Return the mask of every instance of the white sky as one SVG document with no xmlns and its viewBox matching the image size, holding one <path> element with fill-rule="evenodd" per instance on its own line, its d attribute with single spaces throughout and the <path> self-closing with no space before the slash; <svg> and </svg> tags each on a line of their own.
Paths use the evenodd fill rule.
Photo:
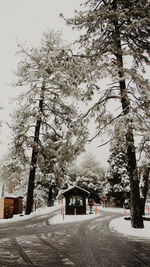
<svg viewBox="0 0 150 267">
<path fill-rule="evenodd" d="M 3 110 L 0 110 L 0 120 L 6 121 L 10 121 L 9 113 L 11 113 L 14 107 L 14 104 L 10 104 L 10 99 L 18 93 L 18 90 L 10 85 L 15 77 L 13 73 L 16 69 L 17 61 L 16 55 L 17 47 L 17 41 L 22 42 L 26 41 L 28 45 L 35 45 L 39 43 L 43 32 L 49 29 L 62 30 L 62 33 L 64 40 L 71 41 L 75 40 L 77 35 L 76 31 L 72 31 L 71 27 L 67 26 L 63 20 L 59 16 L 60 13 L 62 13 L 67 17 L 72 17 L 74 9 L 78 9 L 79 5 L 84 0 L 12 0 L 0 0 L 0 31 L 1 35 L 0 48 L 0 72 L 1 76 L 0 81 L 0 104 L 3 108 Z M 108 154 L 108 147 L 96 148 L 99 143 L 98 141 L 94 141 L 88 148 L 90 152 L 99 157 L 97 159 L 101 162 L 103 166 L 106 165 L 107 158 Z M 0 147 L 0 159 L 6 151 L 10 137 L 9 128 L 3 125 L 2 129 L 0 131 L 1 132 L 0 139 L 1 142 Z"/>
</svg>

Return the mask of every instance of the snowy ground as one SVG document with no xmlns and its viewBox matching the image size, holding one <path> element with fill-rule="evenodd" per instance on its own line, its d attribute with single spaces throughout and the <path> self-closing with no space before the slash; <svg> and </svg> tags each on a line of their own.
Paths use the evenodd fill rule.
<svg viewBox="0 0 150 267">
<path fill-rule="evenodd" d="M 50 224 L 56 224 L 72 222 L 91 219 L 97 217 L 95 216 L 101 215 L 101 211 L 106 211 L 114 213 L 118 213 L 122 216 L 118 218 L 111 221 L 109 225 L 111 231 L 116 232 L 118 232 L 127 236 L 135 236 L 143 239 L 150 239 L 150 221 L 144 221 L 144 229 L 135 229 L 131 227 L 131 221 L 129 220 L 124 220 L 124 216 L 127 215 L 125 214 L 130 215 L 130 214 L 129 210 L 125 210 L 120 208 L 104 208 L 100 206 L 97 207 L 98 213 L 98 215 L 94 214 L 96 213 L 84 215 L 65 215 L 64 213 L 64 218 L 62 214 L 61 216 L 61 211 L 59 211 L 59 214 L 55 216 L 51 219 L 49 221 Z M 54 205 L 56 206 L 38 209 L 37 211 L 33 212 L 29 215 L 19 216 L 21 215 L 14 215 L 14 217 L 10 219 L 0 219 L 0 223 L 10 222 L 21 221 L 26 220 L 30 218 L 33 218 L 38 215 L 43 215 L 54 211 L 62 207 L 59 205 Z M 150 213 L 146 213 L 146 217 L 150 217 Z M 93 211 L 94 213 L 94 208 Z"/>
<path fill-rule="evenodd" d="M 130 215 L 130 211 L 122 208 L 107 208 L 99 207 L 98 205 L 98 211 L 100 214 L 100 211 L 109 211 L 109 212 L 122 214 L 122 217 L 120 217 L 111 221 L 109 226 L 111 231 L 116 232 L 118 232 L 127 236 L 134 236 L 142 238 L 150 239 L 150 221 L 144 221 L 144 229 L 135 229 L 131 227 L 131 221 L 129 220 L 124 220 L 124 216 L 127 214 L 128 215 Z M 71 222 L 85 220 L 91 219 L 98 215 L 93 214 L 83 215 L 75 215 L 77 216 L 71 215 L 64 215 L 64 220 L 63 217 L 61 214 L 55 216 L 51 219 L 49 221 L 50 224 L 57 224 Z M 150 215 L 146 213 L 146 217 L 150 217 Z"/>
<path fill-rule="evenodd" d="M 55 216 L 51 219 L 49 221 L 50 224 L 57 224 L 66 223 L 79 221 L 93 219 L 91 218 L 95 218 L 96 215 L 95 214 L 79 215 L 64 215 L 64 217 L 63 219 L 63 215 L 59 214 L 60 215 Z"/>
<path fill-rule="evenodd" d="M 118 213 L 124 216 L 127 214 L 128 215 L 130 215 L 130 210 L 121 208 L 116 208 L 104 207 L 106 208 L 99 206 L 98 205 L 98 210 L 102 211 L 106 211 L 114 213 Z"/>
<path fill-rule="evenodd" d="M 125 213 L 127 213 L 127 215 L 130 215 L 130 211 L 128 210 L 121 209 L 119 208 L 103 208 L 103 210 L 106 209 L 105 210 L 116 213 L 124 213 L 124 216 L 114 219 L 110 222 L 109 227 L 112 232 L 118 232 L 126 236 L 133 236 L 138 237 L 144 239 L 150 239 L 150 221 L 144 221 L 144 228 L 142 229 L 136 229 L 131 227 L 131 221 L 129 220 L 125 220 L 124 217 L 125 217 Z M 146 213 L 146 216 L 144 217 L 150 218 L 150 213 Z"/>
<path fill-rule="evenodd" d="M 93 214 L 89 214 L 89 208 L 87 208 L 87 214 L 85 215 L 64 215 L 64 219 L 63 216 L 62 214 L 61 216 L 61 212 L 60 210 L 60 214 L 55 216 L 51 219 L 49 221 L 50 224 L 55 224 L 66 223 L 70 222 L 86 220 L 91 219 L 96 217 L 94 216 L 98 216 L 95 213 L 95 207 L 93 207 Z M 106 211 L 104 210 L 108 211 L 122 214 L 123 216 L 124 214 L 124 210 L 120 208 L 115 209 L 113 208 L 104 208 L 100 206 L 97 206 L 98 215 L 100 215 L 101 210 L 102 211 Z M 129 212 L 126 213 L 129 215 Z"/>
<path fill-rule="evenodd" d="M 120 218 L 115 219 L 110 222 L 109 226 L 111 231 L 116 232 L 118 232 L 126 236 L 133 236 L 138 237 L 144 239 L 150 239 L 150 221 L 144 221 L 144 228 L 142 229 L 136 229 L 131 227 L 131 221 L 129 220 L 124 220 L 124 217 L 120 217 Z M 148 217 L 147 215 L 146 217 Z"/>
<path fill-rule="evenodd" d="M 50 207 L 40 208 L 33 212 L 29 215 L 14 215 L 13 218 L 5 219 L 0 219 L 0 223 L 6 223 L 4 222 L 9 223 L 19 221 L 27 220 L 28 219 L 36 217 L 34 216 L 42 215 L 52 212 L 59 209 L 61 207 L 57 205 L 56 205 L 52 207 Z"/>
</svg>

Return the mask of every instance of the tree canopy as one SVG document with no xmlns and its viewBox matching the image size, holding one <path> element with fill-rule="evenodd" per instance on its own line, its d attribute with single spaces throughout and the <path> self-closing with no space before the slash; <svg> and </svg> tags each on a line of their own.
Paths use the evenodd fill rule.
<svg viewBox="0 0 150 267">
<path fill-rule="evenodd" d="M 82 160 L 79 164 L 72 163 L 69 167 L 68 176 L 69 174 L 70 179 L 70 183 L 77 185 L 81 187 L 90 192 L 90 198 L 92 198 L 95 202 L 100 203 L 103 195 L 103 187 L 105 179 L 105 172 L 99 161 L 90 153 L 85 153 L 85 154 Z"/>
<path fill-rule="evenodd" d="M 19 107 L 13 117 L 12 129 L 13 131 L 13 142 L 16 155 L 20 155 L 25 159 L 29 157 L 29 153 L 31 153 L 30 169 L 27 199 L 26 213 L 29 214 L 32 209 L 33 195 L 35 179 L 35 175 L 37 167 L 42 171 L 43 176 L 55 170 L 57 184 L 59 184 L 59 178 L 62 173 L 61 171 L 66 162 L 75 158 L 78 153 L 84 149 L 84 145 L 87 133 L 86 127 L 83 127 L 83 123 L 80 118 L 75 100 L 81 94 L 79 86 L 80 83 L 76 76 L 84 76 L 85 69 L 82 68 L 82 61 L 73 57 L 71 49 L 63 44 L 60 33 L 49 31 L 43 34 L 43 38 L 39 47 L 28 49 L 19 44 L 19 56 L 21 56 L 16 73 L 17 77 L 16 86 L 21 86 L 24 90 L 19 99 Z"/>
<path fill-rule="evenodd" d="M 150 88 L 148 79 L 145 78 L 145 65 L 149 64 L 150 46 L 149 38 L 150 30 L 150 15 L 149 0 L 139 0 L 141 1 L 133 0 L 128 1 L 124 0 L 93 0 L 84 2 L 81 10 L 76 12 L 74 17 L 66 21 L 76 29 L 83 30 L 78 41 L 81 48 L 81 57 L 86 58 L 91 68 L 91 78 L 90 83 L 87 78 L 87 95 L 93 96 L 97 91 L 97 99 L 85 115 L 95 116 L 97 124 L 97 131 L 95 135 L 96 137 L 113 124 L 122 123 L 122 133 L 125 137 L 127 154 L 128 168 L 128 172 L 130 181 L 131 203 L 131 218 L 132 226 L 136 228 L 143 228 L 142 214 L 139 191 L 139 186 L 136 153 L 136 148 L 134 139 L 137 134 L 147 143 L 147 134 L 149 131 L 149 100 Z M 103 86 L 102 79 L 109 78 L 109 84 L 108 81 Z M 112 111 L 111 107 L 114 103 L 114 99 L 116 104 L 116 109 Z"/>
</svg>

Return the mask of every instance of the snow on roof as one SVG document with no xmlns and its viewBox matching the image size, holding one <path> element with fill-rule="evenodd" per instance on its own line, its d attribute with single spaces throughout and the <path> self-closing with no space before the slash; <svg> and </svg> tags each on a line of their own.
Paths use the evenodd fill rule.
<svg viewBox="0 0 150 267">
<path fill-rule="evenodd" d="M 69 188 L 65 190 L 61 193 L 63 195 L 69 192 L 69 191 L 73 191 L 75 189 L 81 190 L 82 191 L 89 195 L 90 193 L 90 192 L 76 185 L 74 186 Z"/>
<path fill-rule="evenodd" d="M 23 198 L 23 197 L 19 195 L 8 194 L 6 195 L 2 196 L 4 197 L 0 197 L 1 198 Z"/>
</svg>

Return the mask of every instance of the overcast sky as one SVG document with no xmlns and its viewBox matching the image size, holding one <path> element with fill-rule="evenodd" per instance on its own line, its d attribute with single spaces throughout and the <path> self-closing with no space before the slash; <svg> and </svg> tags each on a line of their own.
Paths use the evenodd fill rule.
<svg viewBox="0 0 150 267">
<path fill-rule="evenodd" d="M 78 9 L 79 5 L 84 0 L 0 0 L 0 33 L 1 33 L 0 50 L 0 104 L 3 108 L 0 112 L 0 120 L 6 121 L 10 121 L 9 113 L 11 113 L 15 105 L 10 103 L 11 97 L 15 96 L 19 91 L 10 85 L 14 78 L 14 74 L 13 73 L 16 69 L 17 59 L 16 61 L 17 41 L 22 42 L 26 41 L 30 45 L 35 45 L 39 43 L 43 32 L 49 29 L 61 30 L 62 32 L 63 39 L 71 42 L 76 39 L 77 33 L 72 31 L 71 27 L 67 26 L 63 20 L 59 16 L 60 13 L 62 13 L 67 17 L 72 16 L 75 9 Z M 96 148 L 99 143 L 97 139 L 88 147 L 88 151 L 96 155 L 98 160 L 103 164 L 101 165 L 106 165 L 108 154 L 108 147 Z M 7 150 L 7 146 L 10 136 L 7 126 L 3 126 L 0 132 L 1 132 L 0 138 L 1 142 L 0 147 L 0 158 Z"/>
</svg>

